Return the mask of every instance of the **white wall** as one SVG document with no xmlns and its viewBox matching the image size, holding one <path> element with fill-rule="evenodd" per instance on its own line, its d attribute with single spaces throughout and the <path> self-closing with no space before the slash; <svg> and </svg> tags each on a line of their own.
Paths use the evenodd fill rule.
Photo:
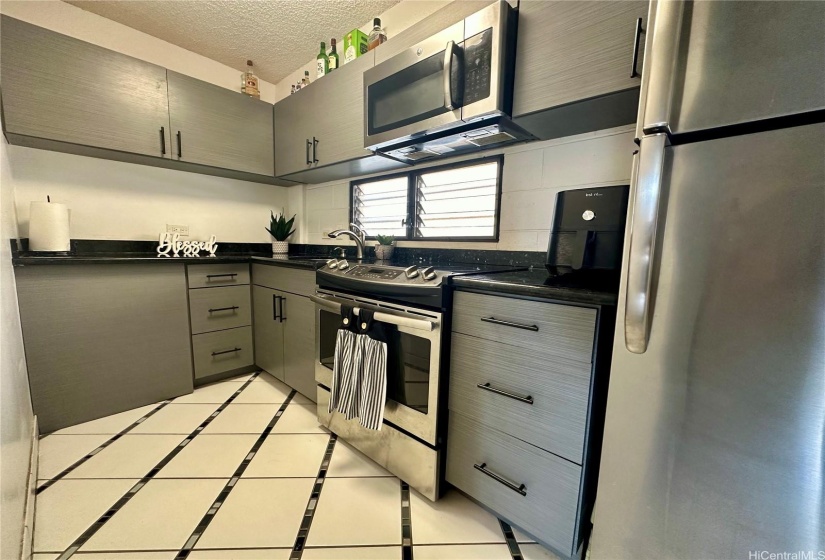
<svg viewBox="0 0 825 560">
<path fill-rule="evenodd" d="M 486 154 L 505 153 L 503 175 L 499 242 L 465 242 L 457 243 L 413 241 L 399 241 L 398 246 L 542 251 L 546 250 L 557 193 L 567 189 L 629 184 L 632 155 L 634 149 L 632 125 L 565 138 L 514 146 L 503 150 L 484 152 Z M 306 219 L 300 223 L 300 241 L 306 243 L 336 245 L 351 243 L 342 239 L 328 239 L 323 232 L 347 226 L 349 211 L 349 180 L 304 186 Z M 455 158 L 440 163 L 449 163 L 460 160 Z"/>
<path fill-rule="evenodd" d="M 11 262 L 10 240 L 18 237 L 6 141 L 0 138 L 0 240 L 0 457 L 0 558 L 20 558 L 24 521 L 24 511 L 32 438 L 33 418 L 17 300 L 15 280 Z"/>
<path fill-rule="evenodd" d="M 201 239 L 215 232 L 219 241 L 244 242 L 269 242 L 270 238 L 264 229 L 268 222 L 270 208 L 278 212 L 287 205 L 287 188 L 178 171 L 13 146 L 9 146 L 7 184 L 14 192 L 20 224 L 20 236 L 28 236 L 29 203 L 33 200 L 44 200 L 48 194 L 56 201 L 68 203 L 72 212 L 71 237 L 79 239 L 153 240 L 168 224 L 189 225 L 191 239 Z M 58 0 L 25 1 L 3 0 L 0 4 L 1 13 L 135 57 L 208 82 L 237 91 L 240 86 L 240 71 Z M 261 81 L 262 98 L 272 102 L 275 96 L 275 85 Z"/>
</svg>

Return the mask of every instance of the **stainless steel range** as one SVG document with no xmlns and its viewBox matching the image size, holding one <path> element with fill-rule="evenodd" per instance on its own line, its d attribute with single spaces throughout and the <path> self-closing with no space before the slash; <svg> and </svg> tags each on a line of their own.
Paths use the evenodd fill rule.
<svg viewBox="0 0 825 560">
<path fill-rule="evenodd" d="M 332 259 L 315 274 L 318 288 L 312 299 L 316 305 L 315 379 L 318 384 L 318 417 L 325 426 L 432 500 L 438 499 L 443 478 L 443 457 L 446 432 L 446 405 L 448 376 L 451 293 L 449 282 L 450 276 L 508 270 L 513 267 L 494 267 L 482 265 L 391 266 L 380 264 L 350 263 L 345 260 Z M 388 366 L 387 398 L 382 429 L 378 431 L 362 428 L 357 419 L 348 421 L 338 412 L 329 413 L 328 409 L 336 335 L 341 323 L 340 310 L 342 305 L 375 312 L 375 321 L 396 325 L 399 336 L 391 343 L 397 345 L 396 351 L 402 358 L 396 366 Z"/>
</svg>

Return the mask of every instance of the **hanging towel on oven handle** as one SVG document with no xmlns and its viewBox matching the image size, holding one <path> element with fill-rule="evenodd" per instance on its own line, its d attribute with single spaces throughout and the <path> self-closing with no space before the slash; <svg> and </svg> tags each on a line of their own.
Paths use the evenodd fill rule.
<svg viewBox="0 0 825 560">
<path fill-rule="evenodd" d="M 373 320 L 375 313 L 361 309 L 358 318 L 358 333 L 356 337 L 362 345 L 362 353 L 359 406 L 358 411 L 358 416 L 363 427 L 373 430 L 380 430 L 383 423 L 383 416 L 387 395 L 388 359 L 388 344 L 395 331 L 395 326 Z"/>
<path fill-rule="evenodd" d="M 330 391 L 330 398 L 328 412 L 332 413 L 335 410 L 340 410 L 341 396 L 347 383 L 351 382 L 353 377 L 353 369 L 361 366 L 353 359 L 356 343 L 357 318 L 352 306 L 342 305 L 340 310 L 341 318 L 341 325 L 337 332 L 334 353 L 333 373 Z"/>
</svg>

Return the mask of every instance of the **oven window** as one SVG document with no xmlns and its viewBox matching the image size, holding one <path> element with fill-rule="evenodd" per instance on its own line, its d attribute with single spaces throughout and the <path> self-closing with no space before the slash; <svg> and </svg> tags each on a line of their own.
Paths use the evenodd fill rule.
<svg viewBox="0 0 825 560">
<path fill-rule="evenodd" d="M 387 374 L 387 398 L 424 414 L 428 414 L 428 406 L 431 354 L 431 342 L 427 339 L 396 331 L 390 338 L 388 345 Z M 319 362 L 330 370 L 333 370 L 335 345 L 338 329 L 341 323 L 340 315 L 326 310 L 320 309 Z"/>
</svg>

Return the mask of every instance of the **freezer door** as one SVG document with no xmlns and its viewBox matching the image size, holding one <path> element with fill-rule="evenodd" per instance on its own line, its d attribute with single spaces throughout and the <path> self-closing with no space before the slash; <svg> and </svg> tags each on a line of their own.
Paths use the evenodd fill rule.
<svg viewBox="0 0 825 560">
<path fill-rule="evenodd" d="M 643 81 L 647 88 L 643 122 L 645 133 L 664 131 L 679 134 L 825 109 L 825 1 L 699 1 L 669 0 L 658 2 L 651 44 L 646 56 Z"/>
<path fill-rule="evenodd" d="M 656 245 L 648 253 L 653 263 L 651 296 L 653 301 L 648 342 L 642 353 L 628 351 L 623 317 L 638 293 L 630 293 L 627 262 L 623 272 L 592 541 L 592 559 L 751 558 L 749 551 L 825 551 L 825 295 L 825 125 L 819 124 L 665 148 L 657 226 Z M 639 212 L 638 188 L 631 191 L 631 208 Z M 639 186 L 648 172 L 643 164 L 637 171 Z M 644 139 L 641 153 L 651 146 Z"/>
</svg>

